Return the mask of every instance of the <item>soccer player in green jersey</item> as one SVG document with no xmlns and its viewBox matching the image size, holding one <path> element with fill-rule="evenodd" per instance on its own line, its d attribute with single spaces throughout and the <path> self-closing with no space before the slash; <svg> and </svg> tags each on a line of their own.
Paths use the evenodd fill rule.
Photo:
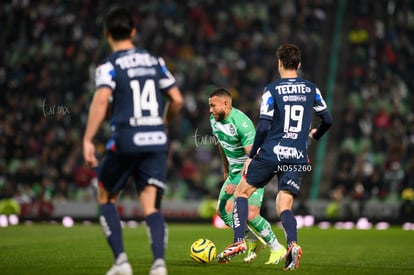
<svg viewBox="0 0 414 275">
<path fill-rule="evenodd" d="M 234 202 L 233 194 L 237 185 L 241 178 L 241 171 L 246 160 L 247 160 L 255 138 L 255 128 L 252 122 L 246 114 L 232 106 L 232 98 L 230 92 L 223 88 L 217 88 L 211 94 L 209 98 L 210 120 L 213 135 L 217 138 L 224 174 L 225 181 L 220 191 L 217 208 L 217 212 L 228 227 L 233 227 L 233 216 L 232 214 Z M 255 190 L 257 191 L 250 197 L 248 202 L 249 206 L 248 225 L 251 230 L 246 232 L 246 239 L 248 246 L 248 252 L 243 262 L 252 262 L 256 257 L 256 250 L 260 242 L 254 233 L 258 234 L 265 242 L 269 246 L 271 251 L 269 259 L 265 264 L 278 264 L 284 256 L 286 252 L 286 248 L 278 242 L 269 222 L 265 218 L 260 215 L 260 208 L 262 203 L 264 192 L 264 188 Z"/>
</svg>

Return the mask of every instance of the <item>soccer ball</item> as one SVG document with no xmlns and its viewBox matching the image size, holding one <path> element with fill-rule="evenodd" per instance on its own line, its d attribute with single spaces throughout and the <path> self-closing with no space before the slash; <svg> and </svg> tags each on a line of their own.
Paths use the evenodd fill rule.
<svg viewBox="0 0 414 275">
<path fill-rule="evenodd" d="M 214 261 L 216 257 L 216 247 L 214 243 L 211 240 L 203 238 L 200 238 L 192 243 L 190 250 L 190 256 L 192 260 L 198 263 L 210 263 Z"/>
</svg>

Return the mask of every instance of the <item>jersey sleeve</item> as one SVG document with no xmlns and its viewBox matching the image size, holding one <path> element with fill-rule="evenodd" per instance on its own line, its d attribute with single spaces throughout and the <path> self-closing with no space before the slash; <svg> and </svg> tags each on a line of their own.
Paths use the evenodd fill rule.
<svg viewBox="0 0 414 275">
<path fill-rule="evenodd" d="M 244 116 L 240 121 L 237 127 L 238 133 L 241 138 L 240 139 L 243 146 L 245 146 L 252 145 L 254 141 L 255 135 L 255 128 L 253 122 L 246 116 Z"/>
<path fill-rule="evenodd" d="M 262 99 L 260 109 L 260 116 L 258 116 L 262 119 L 266 119 L 271 120 L 273 119 L 274 111 L 274 99 L 270 91 L 266 88 L 262 96 Z"/>
<path fill-rule="evenodd" d="M 116 87 L 116 84 L 114 80 L 114 78 L 116 74 L 114 67 L 108 60 L 107 62 L 102 64 L 96 68 L 95 77 L 95 88 L 97 89 L 104 86 L 111 88 L 113 91 Z"/>
<path fill-rule="evenodd" d="M 162 57 L 158 58 L 159 64 L 161 68 L 161 76 L 159 82 L 159 86 L 162 91 L 166 91 L 167 90 L 174 85 L 175 85 L 176 82 L 174 77 L 168 69 Z"/>
<path fill-rule="evenodd" d="M 316 90 L 314 101 L 313 108 L 316 113 L 320 113 L 327 109 L 327 106 L 321 94 L 319 89 L 317 87 Z"/>
</svg>

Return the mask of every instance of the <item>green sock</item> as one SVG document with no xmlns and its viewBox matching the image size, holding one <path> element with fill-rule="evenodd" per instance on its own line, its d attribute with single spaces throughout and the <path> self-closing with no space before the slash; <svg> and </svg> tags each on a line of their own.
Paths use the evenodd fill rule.
<svg viewBox="0 0 414 275">
<path fill-rule="evenodd" d="M 252 227 L 252 228 L 256 230 L 263 239 L 269 246 L 271 250 L 276 250 L 280 248 L 280 244 L 278 241 L 276 236 L 273 231 L 269 222 L 261 216 L 260 215 L 247 223 Z"/>
<path fill-rule="evenodd" d="M 225 200 L 220 200 L 219 205 L 219 214 L 221 218 L 227 226 L 231 227 L 232 229 L 233 225 L 233 220 L 232 213 L 227 213 L 225 209 L 225 206 L 227 201 Z"/>
<path fill-rule="evenodd" d="M 225 224 L 231 228 L 233 227 L 233 221 L 232 214 L 229 214 L 227 213 L 223 215 L 222 214 L 221 218 L 224 222 Z"/>
</svg>

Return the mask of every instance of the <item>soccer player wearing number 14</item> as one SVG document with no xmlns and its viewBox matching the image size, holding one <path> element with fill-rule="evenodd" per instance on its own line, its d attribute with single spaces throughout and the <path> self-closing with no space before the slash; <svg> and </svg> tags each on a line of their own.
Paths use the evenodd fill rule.
<svg viewBox="0 0 414 275">
<path fill-rule="evenodd" d="M 318 88 L 312 83 L 299 77 L 296 71 L 300 68 L 301 56 L 300 51 L 297 46 L 290 44 L 285 44 L 280 46 L 276 52 L 278 68 L 281 79 L 267 85 L 262 96 L 259 122 L 257 126 L 255 140 L 243 170 L 244 174 L 234 193 L 235 200 L 233 217 L 234 243 L 228 246 L 218 257 L 218 262 L 227 262 L 235 255 L 246 252 L 247 248 L 243 239 L 248 215 L 248 199 L 256 189 L 264 187 L 276 173 L 278 180 L 278 193 L 276 199 L 276 210 L 286 234 L 288 251 L 285 256 L 285 270 L 297 269 L 302 252 L 302 248 L 297 244 L 297 223 L 292 211 L 294 198 L 298 196 L 304 171 L 292 169 L 283 170 L 277 168 L 284 165 L 301 166 L 307 164 L 307 147 L 308 139 L 318 140 L 330 128 L 332 121 L 325 102 Z M 317 128 L 310 129 L 313 111 L 319 117 L 321 122 Z"/>
<path fill-rule="evenodd" d="M 127 8 L 114 8 L 105 18 L 105 35 L 113 53 L 96 69 L 96 90 L 90 107 L 88 121 L 83 140 L 83 155 L 86 162 L 93 167 L 98 166 L 93 139 L 105 117 L 109 104 L 111 104 L 111 119 L 112 135 L 108 141 L 104 158 L 99 168 L 98 178 L 99 182 L 97 198 L 99 205 L 101 226 L 114 257 L 114 263 L 106 275 L 125 274 L 132 274 L 132 269 L 129 263 L 123 244 L 121 223 L 115 205 L 117 195 L 125 185 L 130 176 L 134 178 L 136 187 L 148 230 L 153 258 L 150 275 L 167 275 L 165 259 L 166 226 L 160 210 L 162 197 L 166 181 L 168 140 L 166 129 L 170 121 L 182 106 L 182 96 L 173 76 L 168 70 L 163 60 L 152 55 L 145 50 L 136 48 L 133 41 L 136 31 L 133 20 Z M 166 104 L 164 97 L 169 100 Z"/>
</svg>

